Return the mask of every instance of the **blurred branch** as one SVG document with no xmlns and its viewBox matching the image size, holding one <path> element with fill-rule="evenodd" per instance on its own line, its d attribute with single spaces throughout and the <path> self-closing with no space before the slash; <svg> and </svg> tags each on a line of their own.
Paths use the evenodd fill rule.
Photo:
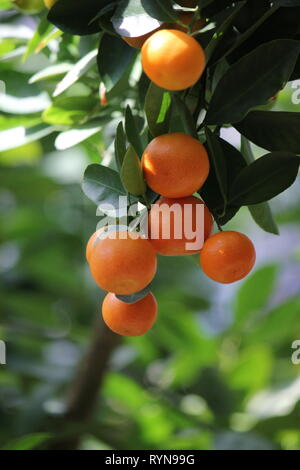
<svg viewBox="0 0 300 470">
<path fill-rule="evenodd" d="M 73 423 L 75 429 L 79 424 L 81 429 L 90 419 L 96 406 L 99 395 L 99 391 L 107 370 L 110 358 L 114 350 L 120 342 L 120 337 L 112 332 L 101 322 L 97 321 L 94 330 L 90 346 L 88 351 L 80 367 L 72 385 L 65 412 L 60 423 L 63 427 L 62 429 L 69 429 Z M 81 433 L 79 431 L 76 435 L 72 435 L 68 437 L 65 436 L 53 442 L 51 448 L 64 450 L 77 449 L 80 442 Z"/>
</svg>

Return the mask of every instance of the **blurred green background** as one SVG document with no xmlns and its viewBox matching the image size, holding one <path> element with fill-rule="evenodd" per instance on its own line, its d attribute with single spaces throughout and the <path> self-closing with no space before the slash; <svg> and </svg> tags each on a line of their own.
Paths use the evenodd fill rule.
<svg viewBox="0 0 300 470">
<path fill-rule="evenodd" d="M 202 276 L 196 257 L 160 258 L 158 274 L 152 289 L 159 302 L 159 319 L 151 332 L 140 338 L 126 339 L 113 345 L 109 357 L 105 359 L 107 370 L 97 393 L 97 405 L 90 419 L 78 421 L 81 449 L 300 449 L 300 366 L 292 363 L 292 342 L 300 338 L 300 191 L 298 180 L 291 189 L 270 203 L 280 230 L 280 237 L 266 233 L 256 226 L 247 208 L 243 208 L 228 226 L 248 234 L 257 247 L 257 265 L 252 274 L 245 280 L 230 286 L 217 285 Z M 111 145 L 115 130 L 114 109 L 110 109 L 106 126 L 75 146 L 57 141 L 58 135 L 67 134 L 66 114 L 61 126 L 40 125 L 40 113 L 50 105 L 50 94 L 69 68 L 29 85 L 30 78 L 55 63 L 74 63 L 93 48 L 97 38 L 64 37 L 63 41 L 56 39 L 38 55 L 31 55 L 27 62 L 20 61 L 37 24 L 36 18 L 22 17 L 11 12 L 2 12 L 0 31 L 0 78 L 6 84 L 6 92 L 0 94 L 0 340 L 5 341 L 7 349 L 6 365 L 0 365 L 0 448 L 51 448 L 53 439 L 63 440 L 71 432 L 64 408 L 72 390 L 79 363 L 89 349 L 96 323 L 101 337 L 107 335 L 100 313 L 103 296 L 90 277 L 85 259 L 85 245 L 98 221 L 95 208 L 81 192 L 80 184 L 85 166 L 91 162 L 111 161 Z M 96 70 L 94 65 L 89 72 L 67 90 L 66 96 L 86 96 L 95 85 Z M 290 83 L 273 104 L 274 109 L 296 111 L 300 106 L 292 103 L 293 88 Z M 239 135 L 231 129 L 224 129 L 223 137 L 239 146 Z M 93 358 L 96 371 L 102 369 L 104 343 L 98 346 L 99 356 Z M 122 98 L 122 89 L 118 96 L 112 96 L 113 107 L 120 109 Z M 253 148 L 257 156 L 263 151 Z"/>
</svg>

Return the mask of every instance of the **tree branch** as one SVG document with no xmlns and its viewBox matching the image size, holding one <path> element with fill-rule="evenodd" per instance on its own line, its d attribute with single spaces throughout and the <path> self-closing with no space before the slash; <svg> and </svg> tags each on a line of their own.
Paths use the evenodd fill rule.
<svg viewBox="0 0 300 470">
<path fill-rule="evenodd" d="M 74 423 L 74 430 L 78 424 L 82 428 L 90 419 L 96 406 L 99 394 L 99 390 L 105 376 L 111 355 L 120 342 L 120 337 L 112 332 L 101 322 L 97 319 L 89 349 L 80 367 L 72 385 L 65 412 L 59 424 L 65 429 L 72 428 Z M 81 434 L 79 430 L 78 433 L 54 441 L 51 446 L 51 450 L 66 450 L 78 448 L 80 441 Z"/>
</svg>

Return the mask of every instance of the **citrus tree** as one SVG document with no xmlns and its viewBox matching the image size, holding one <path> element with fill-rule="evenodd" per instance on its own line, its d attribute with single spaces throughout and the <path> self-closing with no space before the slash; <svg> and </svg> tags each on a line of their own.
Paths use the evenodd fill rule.
<svg viewBox="0 0 300 470">
<path fill-rule="evenodd" d="M 8 66 L 1 69 L 1 78 L 4 89 L 1 94 L 2 125 L 0 150 L 7 151 L 53 135 L 56 150 L 65 150 L 81 145 L 92 163 L 85 170 L 82 187 L 85 194 L 98 208 L 97 217 L 106 221 L 111 217 L 111 207 L 117 208 L 120 196 L 126 199 L 126 209 L 138 204 L 138 213 L 126 220 L 134 228 L 142 216 L 149 217 L 151 226 L 160 223 L 155 211 L 163 203 L 168 205 L 186 198 L 193 207 L 204 206 L 204 242 L 200 257 L 201 267 L 207 276 L 220 283 L 230 283 L 245 277 L 255 264 L 255 250 L 249 238 L 237 231 L 227 231 L 226 227 L 244 206 L 249 207 L 249 215 L 262 229 L 275 235 L 278 231 L 268 201 L 289 188 L 297 177 L 300 151 L 299 116 L 297 112 L 276 110 L 277 94 L 290 82 L 300 79 L 300 0 L 257 0 L 231 1 L 203 0 L 184 2 L 150 0 L 116 1 L 87 0 L 83 3 L 66 0 L 46 2 L 47 12 L 34 2 L 16 2 L 16 7 L 31 14 L 41 9 L 41 14 L 33 16 L 37 28 L 29 40 L 26 30 L 11 23 L 13 13 L 6 17 L 0 54 L 4 64 L 19 57 L 21 66 L 12 72 Z M 167 255 L 187 255 L 180 239 L 146 241 L 141 236 L 112 242 L 107 235 L 97 242 L 96 232 L 87 246 L 87 257 L 95 282 L 109 292 L 103 303 L 103 318 L 113 331 L 126 335 L 138 335 L 147 331 L 156 319 L 157 304 L 148 287 L 156 273 L 156 253 Z M 91 396 L 84 387 L 82 378 L 79 391 L 69 410 L 71 418 L 77 420 L 89 415 L 89 406 L 78 414 L 79 400 L 95 398 L 99 382 L 95 383 Z M 26 65 L 32 62 L 37 54 L 45 56 L 45 65 L 27 79 Z M 235 130 L 240 141 L 235 146 L 225 138 L 227 129 Z M 125 226 L 121 213 L 114 216 L 113 232 L 120 233 L 115 227 Z M 106 332 L 107 352 L 115 348 L 115 339 Z M 2 10 L 11 12 L 11 2 L 4 0 L 0 2 Z M 258 159 L 253 154 L 253 143 L 261 149 Z M 210 236 L 214 220 L 218 233 Z M 19 98 L 17 113 L 12 94 Z M 219 250 L 226 254 L 220 259 Z M 128 326 L 129 317 L 135 320 Z M 147 313 L 142 318 L 141 309 Z"/>
</svg>

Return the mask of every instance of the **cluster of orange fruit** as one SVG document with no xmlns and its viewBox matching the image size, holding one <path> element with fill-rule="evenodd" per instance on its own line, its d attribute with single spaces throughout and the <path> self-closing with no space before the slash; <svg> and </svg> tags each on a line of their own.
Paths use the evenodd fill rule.
<svg viewBox="0 0 300 470">
<path fill-rule="evenodd" d="M 96 283 L 103 289 L 108 291 L 103 303 L 102 312 L 105 323 L 115 332 L 122 335 L 137 336 L 146 332 L 152 327 L 157 315 L 157 303 L 151 291 L 138 302 L 126 303 L 119 299 L 117 295 L 129 295 L 141 291 L 149 285 L 156 273 L 157 264 L 156 255 L 177 256 L 200 253 L 200 264 L 204 273 L 213 280 L 222 283 L 231 283 L 241 279 L 249 273 L 255 262 L 255 249 L 249 238 L 243 234 L 235 231 L 224 231 L 212 235 L 213 217 L 203 201 L 194 195 L 204 184 L 208 176 L 210 167 L 208 155 L 204 146 L 196 139 L 183 133 L 171 133 L 155 137 L 145 149 L 142 158 L 142 167 L 145 180 L 148 186 L 160 196 L 149 212 L 148 216 L 149 228 L 148 237 L 136 232 L 124 231 L 103 228 L 93 234 L 88 243 L 86 253 L 91 273 Z M 152 81 L 162 88 L 169 90 L 181 90 L 194 85 L 200 77 L 205 67 L 205 55 L 199 43 L 184 31 L 176 29 L 161 29 L 143 37 L 132 46 L 142 45 L 142 62 L 144 71 Z M 196 240 L 197 234 L 201 234 L 202 244 L 191 250 L 187 248 L 188 244 Z M 204 210 L 204 216 L 198 221 L 197 208 L 200 204 Z M 187 236 L 192 231 L 195 235 L 194 240 Z M 125 38 L 129 43 L 133 38 Z M 188 207 L 189 215 L 185 215 Z M 166 229 L 169 235 L 165 237 Z"/>
</svg>

